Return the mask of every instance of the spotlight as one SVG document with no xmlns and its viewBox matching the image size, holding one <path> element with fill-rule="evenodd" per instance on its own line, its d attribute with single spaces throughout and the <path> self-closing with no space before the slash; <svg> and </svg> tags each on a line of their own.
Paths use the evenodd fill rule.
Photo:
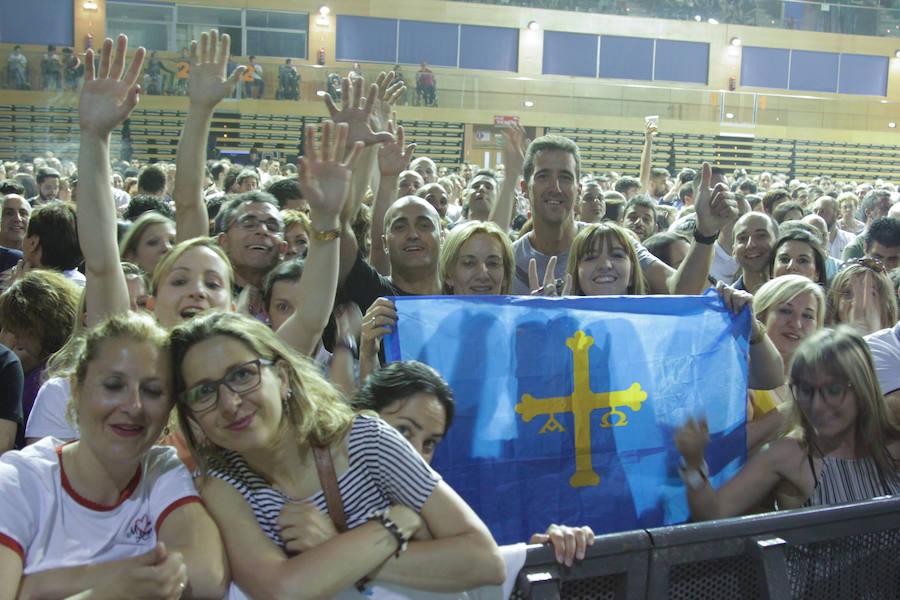
<svg viewBox="0 0 900 600">
<path fill-rule="evenodd" d="M 532 31 L 538 31 L 540 27 L 538 23 L 533 20 L 528 23 L 527 28 Z"/>
<path fill-rule="evenodd" d="M 891 128 L 896 128 L 896 122 L 889 122 L 888 125 Z"/>
<path fill-rule="evenodd" d="M 899 49 L 895 51 L 895 56 L 896 58 L 900 58 L 900 49 Z"/>
<path fill-rule="evenodd" d="M 523 103 L 523 105 L 527 108 L 535 107 L 533 106 L 535 105 L 534 101 L 530 100 L 525 100 Z"/>
<path fill-rule="evenodd" d="M 331 13 L 330 12 L 330 8 L 326 5 L 322 5 L 319 9 L 319 14 L 325 16 L 326 16 Z"/>
<path fill-rule="evenodd" d="M 732 119 L 734 118 L 734 114 L 729 112 L 730 113 L 726 113 L 725 116 L 728 119 Z"/>
<path fill-rule="evenodd" d="M 738 37 L 732 37 L 730 41 L 730 45 L 737 47 L 741 46 L 742 42 L 740 38 Z"/>
</svg>

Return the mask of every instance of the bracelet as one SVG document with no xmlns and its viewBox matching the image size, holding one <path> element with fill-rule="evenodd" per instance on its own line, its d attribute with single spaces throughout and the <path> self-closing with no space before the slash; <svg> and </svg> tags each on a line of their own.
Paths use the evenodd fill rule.
<svg viewBox="0 0 900 600">
<path fill-rule="evenodd" d="M 347 335 L 340 338 L 335 342 L 334 349 L 343 348 L 350 352 L 354 359 L 359 360 L 359 349 L 355 339 L 352 335 Z"/>
<path fill-rule="evenodd" d="M 678 469 L 679 475 L 682 480 L 689 489 L 697 489 L 709 481 L 709 470 L 705 458 L 698 468 L 688 468 L 683 457 L 680 460 Z"/>
<path fill-rule="evenodd" d="M 331 230 L 320 231 L 310 226 L 310 232 L 315 239 L 321 241 L 329 241 L 334 240 L 339 238 L 342 231 L 341 227 Z"/>
<path fill-rule="evenodd" d="M 757 333 L 750 338 L 749 343 L 750 345 L 754 345 L 758 344 L 763 341 L 767 333 L 767 329 L 766 325 L 762 322 L 756 318 L 756 323 L 758 328 Z"/>
<path fill-rule="evenodd" d="M 693 237 L 696 242 L 700 244 L 709 245 L 714 243 L 718 239 L 719 232 L 717 232 L 711 236 L 704 236 L 700 233 L 698 229 L 695 229 L 693 233 Z"/>
<path fill-rule="evenodd" d="M 400 553 L 406 550 L 408 546 L 408 537 L 402 533 L 396 523 L 388 517 L 389 508 L 373 512 L 368 521 L 377 521 L 391 533 L 396 539 L 398 543 L 398 548 L 394 555 L 395 557 L 399 557 Z"/>
</svg>

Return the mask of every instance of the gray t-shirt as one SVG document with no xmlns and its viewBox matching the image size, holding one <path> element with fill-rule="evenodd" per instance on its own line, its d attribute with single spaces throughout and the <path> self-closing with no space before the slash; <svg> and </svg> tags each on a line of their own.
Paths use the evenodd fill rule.
<svg viewBox="0 0 900 600">
<path fill-rule="evenodd" d="M 536 261 L 539 280 L 542 280 L 551 256 L 538 252 L 530 243 L 530 233 L 513 242 L 513 251 L 515 263 L 515 274 L 512 286 L 511 293 L 515 295 L 529 295 L 531 291 L 529 287 L 528 274 L 529 262 L 533 257 Z M 648 267 L 659 260 L 637 241 L 633 241 L 640 263 L 642 271 L 646 271 Z M 554 273 L 556 279 L 565 279 L 569 252 L 568 248 L 558 255 Z M 575 222 L 579 232 L 589 224 L 581 222 Z"/>
</svg>

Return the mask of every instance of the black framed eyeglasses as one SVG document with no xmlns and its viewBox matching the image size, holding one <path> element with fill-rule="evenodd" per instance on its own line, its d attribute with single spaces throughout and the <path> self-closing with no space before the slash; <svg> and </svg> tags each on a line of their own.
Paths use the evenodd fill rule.
<svg viewBox="0 0 900 600">
<path fill-rule="evenodd" d="M 211 410 L 217 405 L 220 387 L 224 384 L 232 393 L 239 394 L 250 392 L 259 386 L 261 381 L 261 366 L 272 366 L 275 362 L 260 358 L 236 366 L 228 370 L 223 377 L 215 381 L 204 382 L 186 390 L 180 396 L 180 401 L 194 413 L 201 413 Z"/>
<path fill-rule="evenodd" d="M 237 227 L 242 230 L 247 231 L 252 231 L 258 228 L 262 224 L 270 233 L 281 233 L 284 229 L 284 222 L 274 217 L 263 220 L 253 215 L 245 214 L 232 221 L 232 225 Z"/>
<path fill-rule="evenodd" d="M 839 405 L 845 397 L 848 390 L 853 388 L 852 384 L 848 382 L 842 383 L 832 383 L 819 386 L 813 386 L 806 382 L 801 382 L 793 383 L 791 387 L 795 398 L 797 402 L 803 405 L 809 405 L 817 392 L 818 392 L 827 405 L 834 406 Z"/>
</svg>

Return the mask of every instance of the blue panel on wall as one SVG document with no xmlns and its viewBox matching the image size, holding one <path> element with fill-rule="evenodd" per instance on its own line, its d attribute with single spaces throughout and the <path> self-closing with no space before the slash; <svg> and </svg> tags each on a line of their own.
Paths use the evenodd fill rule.
<svg viewBox="0 0 900 600">
<path fill-rule="evenodd" d="M 688 82 L 706 84 L 708 77 L 709 53 L 709 43 L 666 40 L 656 40 L 654 80 Z"/>
<path fill-rule="evenodd" d="M 741 86 L 787 89 L 789 72 L 790 50 L 784 49 L 744 46 L 742 50 L 741 81 Z"/>
<path fill-rule="evenodd" d="M 467 69 L 479 69 L 518 72 L 518 30 L 513 28 L 466 25 L 461 25 L 459 67 Z"/>
<path fill-rule="evenodd" d="M 397 21 L 393 19 L 388 19 L 342 15 L 338 15 L 336 29 L 336 59 L 369 62 L 395 63 L 397 58 L 396 54 L 397 38 Z"/>
<path fill-rule="evenodd" d="M 841 54 L 841 61 L 838 93 L 849 94 L 886 96 L 889 59 L 883 56 L 848 54 Z"/>
<path fill-rule="evenodd" d="M 0 39 L 3 43 L 44 45 L 53 44 L 61 47 L 73 45 L 74 19 L 74 3 L 57 0 L 0 0 Z M 41 69 L 39 65 L 33 68 Z M 80 45 L 77 50 L 83 49 Z"/>
<path fill-rule="evenodd" d="M 833 53 L 811 51 L 793 50 L 791 56 L 790 82 L 789 89 L 803 91 L 837 92 L 837 75 L 839 54 Z"/>
<path fill-rule="evenodd" d="M 447 67 L 457 67 L 457 47 L 459 32 L 459 26 L 455 24 L 400 20 L 399 25 L 399 32 L 398 59 L 401 64 L 418 64 L 424 61 L 432 65 Z"/>
<path fill-rule="evenodd" d="M 598 36 L 593 34 L 587 34 L 545 31 L 544 36 L 543 63 L 542 74 L 567 75 L 589 77 L 596 77 L 597 52 Z"/>
<path fill-rule="evenodd" d="M 613 36 L 603 35 L 600 41 L 599 78 L 612 78 L 646 80 L 652 80 L 653 45 L 654 39 Z"/>
</svg>

